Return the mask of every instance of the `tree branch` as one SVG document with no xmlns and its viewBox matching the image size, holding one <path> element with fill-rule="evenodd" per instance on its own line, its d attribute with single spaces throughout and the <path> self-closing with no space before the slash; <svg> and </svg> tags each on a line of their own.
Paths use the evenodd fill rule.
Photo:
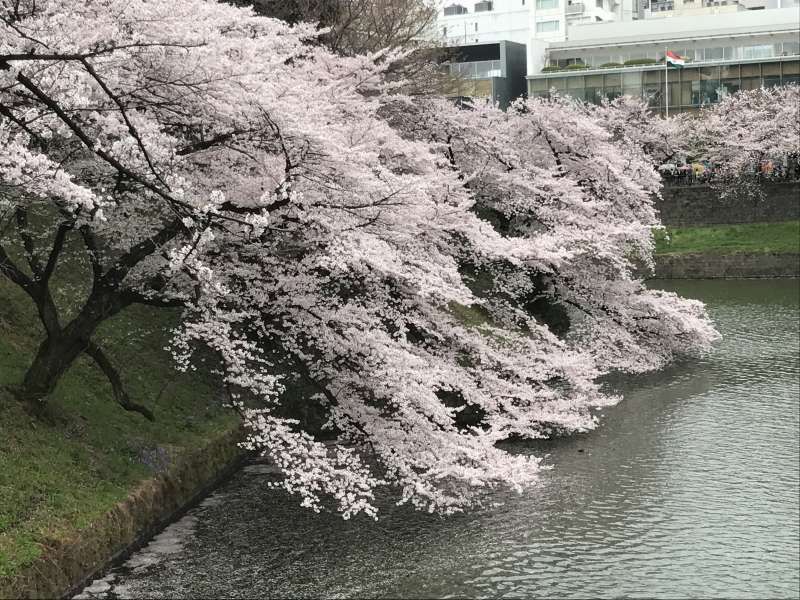
<svg viewBox="0 0 800 600">
<path fill-rule="evenodd" d="M 105 354 L 98 345 L 90 341 L 85 351 L 96 363 L 110 381 L 116 401 L 127 411 L 136 412 L 140 414 L 150 421 L 156 421 L 153 413 L 146 407 L 133 402 L 125 391 L 119 374 Z"/>
<path fill-rule="evenodd" d="M 247 130 L 234 130 L 216 136 L 207 140 L 200 141 L 185 147 L 181 148 L 176 151 L 176 155 L 181 156 L 189 155 L 212 147 L 218 144 L 228 141 L 233 137 L 247 132 Z"/>
<path fill-rule="evenodd" d="M 120 284 L 129 271 L 141 261 L 166 243 L 173 239 L 185 228 L 180 219 L 174 219 L 155 234 L 130 248 L 128 252 L 121 256 L 102 278 L 101 282 L 109 288 L 115 288 Z"/>
<path fill-rule="evenodd" d="M 194 213 L 195 209 L 191 204 L 173 197 L 169 192 L 162 189 L 136 173 L 124 165 L 103 149 L 98 147 L 89 136 L 78 124 L 57 102 L 50 97 L 29 78 L 21 72 L 18 72 L 16 80 L 32 93 L 37 99 L 54 113 L 75 135 L 85 146 L 97 156 L 120 173 L 165 200 L 173 210 L 182 209 L 186 215 Z M 278 201 L 269 206 L 249 209 L 241 208 L 236 212 L 254 214 L 264 209 L 270 211 L 283 205 L 282 201 Z M 231 221 L 249 227 L 253 226 L 241 219 L 214 212 L 213 217 L 223 220 Z M 0 54 L 0 71 L 10 68 L 5 60 L 9 60 L 8 56 L 4 57 Z"/>
<path fill-rule="evenodd" d="M 83 225 L 79 229 L 87 251 L 92 269 L 93 275 L 93 280 L 95 283 L 99 282 L 102 277 L 102 265 L 99 256 L 99 247 L 93 231 L 87 225 Z"/>
<path fill-rule="evenodd" d="M 0 244 L 0 272 L 13 282 L 19 286 L 35 300 L 35 284 L 31 278 L 26 275 L 23 271 L 18 268 L 4 249 Z"/>
<path fill-rule="evenodd" d="M 28 218 L 27 209 L 19 205 L 15 212 L 16 225 L 18 234 L 23 243 L 27 261 L 35 278 L 40 278 L 43 270 L 35 252 L 35 245 L 32 237 L 28 229 Z"/>
<path fill-rule="evenodd" d="M 67 233 L 73 229 L 75 223 L 69 222 L 62 222 L 59 226 L 56 233 L 52 249 L 50 253 L 46 264 L 41 273 L 40 281 L 43 286 L 47 285 L 54 271 L 65 241 Z"/>
<path fill-rule="evenodd" d="M 163 187 L 169 190 L 169 187 L 163 179 L 156 169 L 146 148 L 138 132 L 130 120 L 127 114 L 127 109 L 120 99 L 114 94 L 87 59 L 82 59 L 81 63 L 87 71 L 111 100 L 116 104 L 131 136 L 135 139 L 140 150 L 148 166 L 150 171 Z"/>
</svg>

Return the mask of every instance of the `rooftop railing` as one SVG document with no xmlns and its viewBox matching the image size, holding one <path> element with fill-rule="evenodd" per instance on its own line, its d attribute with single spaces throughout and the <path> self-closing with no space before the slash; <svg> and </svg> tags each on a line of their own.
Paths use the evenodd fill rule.
<svg viewBox="0 0 800 600">
<path fill-rule="evenodd" d="M 451 75 L 457 76 L 466 79 L 485 79 L 493 77 L 502 77 L 501 61 L 497 60 L 490 61 L 479 61 L 449 64 L 449 70 Z"/>
</svg>

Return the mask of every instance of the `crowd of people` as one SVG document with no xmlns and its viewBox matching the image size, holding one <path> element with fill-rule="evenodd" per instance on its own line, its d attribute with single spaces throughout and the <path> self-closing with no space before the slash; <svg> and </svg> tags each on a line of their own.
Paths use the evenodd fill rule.
<svg viewBox="0 0 800 600">
<path fill-rule="evenodd" d="M 661 164 L 658 168 L 665 182 L 682 185 L 710 183 L 720 171 L 720 166 L 705 160 L 698 160 L 693 162 L 685 161 Z M 793 180 L 800 179 L 800 165 L 796 156 L 786 156 L 779 158 L 770 158 L 753 163 L 753 173 L 758 178 L 765 181 Z"/>
</svg>

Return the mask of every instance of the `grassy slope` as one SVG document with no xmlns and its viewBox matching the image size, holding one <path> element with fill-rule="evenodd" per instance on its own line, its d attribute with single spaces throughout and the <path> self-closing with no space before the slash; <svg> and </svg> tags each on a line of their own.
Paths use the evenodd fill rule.
<svg viewBox="0 0 800 600">
<path fill-rule="evenodd" d="M 699 253 L 728 254 L 743 252 L 756 253 L 800 253 L 800 221 L 788 221 L 786 222 L 679 228 L 668 227 L 668 240 L 663 232 L 656 232 L 656 254 L 676 254 Z"/>
<path fill-rule="evenodd" d="M 21 409 L 4 387 L 19 383 L 42 334 L 30 300 L 6 279 L 0 276 L 0 577 L 10 575 L 36 558 L 44 545 L 66 539 L 125 497 L 132 487 L 164 466 L 169 457 L 183 448 L 197 447 L 213 430 L 220 430 L 233 422 L 233 416 L 214 403 L 210 379 L 202 374 L 178 374 L 172 369 L 170 355 L 163 349 L 177 314 L 144 307 L 132 307 L 105 324 L 98 339 L 119 367 L 131 397 L 154 410 L 156 423 L 147 422 L 141 415 L 124 411 L 114 402 L 108 381 L 91 362 L 82 358 L 62 380 L 52 399 L 51 423 L 34 422 Z"/>
</svg>

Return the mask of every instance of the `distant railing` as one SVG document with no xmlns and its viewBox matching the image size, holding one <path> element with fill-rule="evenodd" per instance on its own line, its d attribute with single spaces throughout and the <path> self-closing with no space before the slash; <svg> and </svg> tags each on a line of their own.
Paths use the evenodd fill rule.
<svg viewBox="0 0 800 600">
<path fill-rule="evenodd" d="M 581 2 L 573 2 L 572 4 L 568 4 L 565 8 L 566 8 L 566 14 L 569 15 L 580 14 L 584 12 L 585 8 L 584 4 Z"/>
<path fill-rule="evenodd" d="M 467 79 L 485 79 L 493 77 L 502 77 L 501 61 L 497 60 L 490 61 L 479 61 L 460 63 L 450 63 L 449 70 L 451 75 Z"/>
</svg>

